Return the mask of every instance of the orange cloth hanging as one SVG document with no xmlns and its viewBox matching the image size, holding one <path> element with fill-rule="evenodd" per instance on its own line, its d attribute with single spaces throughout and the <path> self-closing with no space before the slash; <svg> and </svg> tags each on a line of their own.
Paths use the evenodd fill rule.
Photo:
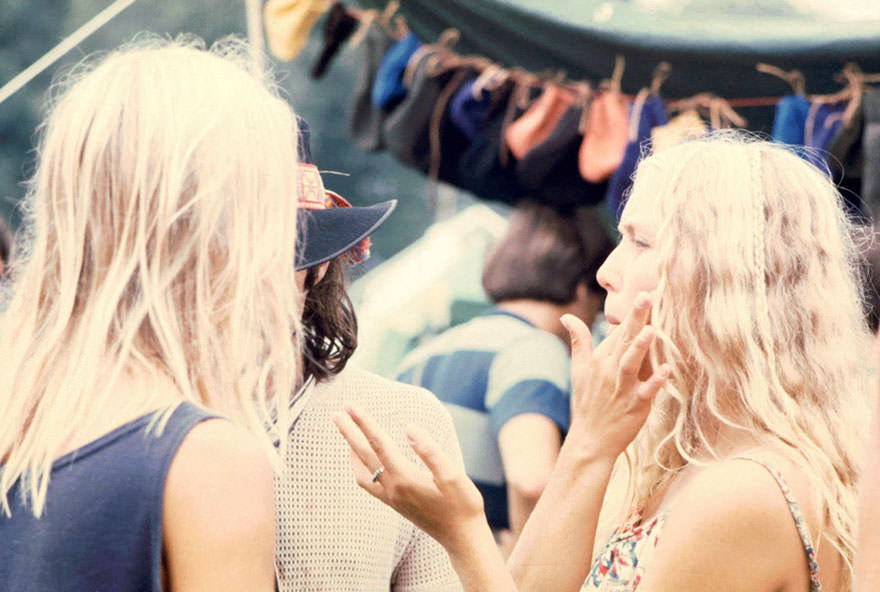
<svg viewBox="0 0 880 592">
<path fill-rule="evenodd" d="M 609 89 L 601 92 L 591 103 L 584 138 L 579 148 L 578 161 L 580 173 L 589 182 L 598 183 L 608 179 L 621 164 L 626 149 L 629 126 L 627 99 L 617 90 Z"/>
<path fill-rule="evenodd" d="M 522 115 L 508 126 L 505 132 L 505 141 L 510 151 L 516 159 L 521 159 L 533 148 L 545 141 L 569 107 L 575 103 L 575 94 L 572 90 L 550 82 L 539 97 Z"/>
</svg>

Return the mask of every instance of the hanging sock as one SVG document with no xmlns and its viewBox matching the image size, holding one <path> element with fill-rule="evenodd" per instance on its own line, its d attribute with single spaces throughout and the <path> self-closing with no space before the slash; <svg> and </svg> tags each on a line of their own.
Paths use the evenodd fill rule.
<svg viewBox="0 0 880 592">
<path fill-rule="evenodd" d="M 300 53 L 308 39 L 311 30 L 322 14 L 328 10 L 330 6 L 327 0 L 269 0 L 264 7 L 264 19 L 268 44 L 272 54 L 282 61 L 289 61 L 293 59 Z"/>
<path fill-rule="evenodd" d="M 328 66 L 344 42 L 353 35 L 359 24 L 358 19 L 351 15 L 342 3 L 335 3 L 330 10 L 324 23 L 323 32 L 322 48 L 311 70 L 311 77 L 320 79 L 325 73 Z"/>
<path fill-rule="evenodd" d="M 517 179 L 527 191 L 529 196 L 544 204 L 563 208 L 597 204 L 602 201 L 607 190 L 607 182 L 592 183 L 585 180 L 580 174 L 578 156 L 578 150 L 583 140 L 583 135 L 579 130 L 584 110 L 588 105 L 581 104 L 569 107 L 545 140 L 530 150 L 514 165 Z"/>
<path fill-rule="evenodd" d="M 586 131 L 578 153 L 579 169 L 584 179 L 592 183 L 598 183 L 608 180 L 621 163 L 627 143 L 628 125 L 628 109 L 626 100 L 617 89 L 609 89 L 601 92 L 591 101 Z"/>
<path fill-rule="evenodd" d="M 862 214 L 862 178 L 865 160 L 862 141 L 864 128 L 864 104 L 860 99 L 852 117 L 844 120 L 836 135 L 828 146 L 829 163 L 832 173 L 832 178 L 839 188 L 847 203 L 850 213 Z"/>
<path fill-rule="evenodd" d="M 657 127 L 666 125 L 668 121 L 663 100 L 658 95 L 649 95 L 643 91 L 639 93 L 630 109 L 630 123 L 628 141 L 621 164 L 611 177 L 606 195 L 606 202 L 615 220 L 619 220 L 620 214 L 632 183 L 632 177 L 644 151 L 649 150 L 652 130 Z"/>
<path fill-rule="evenodd" d="M 505 131 L 505 141 L 511 153 L 515 159 L 521 159 L 531 150 L 545 141 L 555 128 L 566 111 L 574 104 L 576 97 L 573 91 L 556 83 L 552 82 L 546 85 L 541 94 L 520 117 L 511 123 Z"/>
<path fill-rule="evenodd" d="M 862 100 L 864 107 L 864 116 L 862 142 L 862 147 L 864 158 L 862 180 L 862 200 L 875 215 L 880 212 L 880 89 L 874 89 L 864 93 Z"/>
<path fill-rule="evenodd" d="M 452 98 L 449 105 L 449 114 L 452 123 L 469 141 L 473 141 L 479 133 L 482 125 L 484 124 L 489 105 L 487 91 L 483 89 L 475 91 L 475 84 L 479 76 L 475 76 L 465 82 Z"/>
<path fill-rule="evenodd" d="M 362 63 L 354 92 L 354 99 L 349 122 L 350 132 L 355 142 L 365 150 L 374 151 L 383 149 L 385 144 L 382 128 L 387 114 L 373 105 L 371 95 L 378 69 L 384 56 L 394 42 L 387 29 L 375 21 L 366 25 L 367 29 L 363 40 Z"/>
<path fill-rule="evenodd" d="M 502 140 L 509 109 L 511 117 L 520 116 L 524 110 L 517 107 L 515 98 L 509 98 L 504 110 L 498 111 L 491 117 L 482 131 L 468 146 L 462 153 L 458 163 L 459 186 L 484 199 L 513 205 L 526 195 L 526 191 L 519 182 L 509 158 L 505 159 L 500 155 L 507 149 Z"/>
<path fill-rule="evenodd" d="M 804 145 L 804 134 L 807 117 L 810 107 L 810 103 L 804 95 L 800 94 L 782 96 L 776 108 L 771 136 L 774 141 L 787 144 L 798 145 Z"/>
<path fill-rule="evenodd" d="M 422 51 L 411 59 L 407 73 L 407 91 L 405 96 L 390 113 L 383 126 L 383 133 L 388 151 L 405 165 L 417 169 L 433 178 L 457 184 L 457 158 L 469 143 L 448 120 L 448 101 L 464 82 L 476 74 L 473 67 L 464 63 L 442 45 L 424 45 Z"/>
<path fill-rule="evenodd" d="M 689 139 L 700 138 L 708 133 L 708 127 L 695 109 L 688 109 L 673 117 L 667 124 L 658 126 L 651 130 L 651 141 L 652 151 L 656 153 L 664 149 L 678 144 Z"/>
<path fill-rule="evenodd" d="M 843 101 L 832 103 L 816 101 L 811 103 L 805 124 L 803 145 L 811 150 L 804 151 L 804 157 L 809 161 L 824 171 L 830 170 L 828 149 L 832 142 L 839 133 L 843 125 L 844 115 L 848 106 L 848 101 Z"/>
<path fill-rule="evenodd" d="M 449 116 L 452 123 L 469 141 L 474 141 L 479 135 L 499 108 L 504 108 L 511 94 L 514 84 L 505 71 L 497 67 L 489 67 L 481 74 L 465 82 L 452 98 L 449 105 Z"/>
<path fill-rule="evenodd" d="M 372 101 L 374 106 L 379 109 L 391 110 L 407 93 L 407 89 L 403 81 L 404 73 L 411 58 L 422 45 L 422 43 L 415 34 L 410 32 L 391 47 L 385 55 L 378 69 L 372 91 Z"/>
</svg>

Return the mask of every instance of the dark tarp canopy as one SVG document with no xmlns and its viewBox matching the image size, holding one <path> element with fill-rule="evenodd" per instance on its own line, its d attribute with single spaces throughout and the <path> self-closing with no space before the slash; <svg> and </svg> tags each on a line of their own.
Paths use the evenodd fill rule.
<svg viewBox="0 0 880 592">
<path fill-rule="evenodd" d="M 791 88 L 781 79 L 756 71 L 757 62 L 767 62 L 785 69 L 799 68 L 805 76 L 807 93 L 829 93 L 842 88 L 832 77 L 850 60 L 859 64 L 864 72 L 880 72 L 880 17 L 860 20 L 837 21 L 775 9 L 752 15 L 742 11 L 712 12 L 704 0 L 695 11 L 686 8 L 679 13 L 642 10 L 637 3 L 620 0 L 403 0 L 401 10 L 412 30 L 424 40 L 433 41 L 449 26 L 461 31 L 461 39 L 455 47 L 458 52 L 483 55 L 508 66 L 520 66 L 533 71 L 564 69 L 569 78 L 596 81 L 610 77 L 617 53 L 627 58 L 622 83 L 623 92 L 634 93 L 650 83 L 653 70 L 660 61 L 668 61 L 673 68 L 661 91 L 668 99 L 685 97 L 709 91 L 728 99 L 779 96 L 791 93 Z M 752 129 L 765 126 L 769 118 L 764 107 L 764 114 L 741 108 Z M 383 9 L 386 0 L 357 0 L 362 7 Z"/>
</svg>

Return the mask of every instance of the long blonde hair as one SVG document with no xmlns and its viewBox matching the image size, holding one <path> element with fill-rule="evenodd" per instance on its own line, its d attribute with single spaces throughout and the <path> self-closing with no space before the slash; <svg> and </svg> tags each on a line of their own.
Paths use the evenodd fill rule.
<svg viewBox="0 0 880 592">
<path fill-rule="evenodd" d="M 247 46 L 230 39 L 206 51 L 198 39 L 182 38 L 175 41 L 144 39 L 74 70 L 58 87 L 51 114 L 41 129 L 38 164 L 27 193 L 31 233 L 26 261 L 15 273 L 13 296 L 0 322 L 0 416 L 4 425 L 0 438 L 0 502 L 8 515 L 10 490 L 18 482 L 37 517 L 44 508 L 51 465 L 85 420 L 127 397 L 113 388 L 124 373 L 173 383 L 182 400 L 192 401 L 244 422 L 273 455 L 273 441 L 287 442 L 269 427 L 286 434 L 289 396 L 296 384 L 299 330 L 294 265 L 296 230 L 296 119 L 263 74 L 249 71 Z"/>
<path fill-rule="evenodd" d="M 645 159 L 639 166 L 633 192 L 649 192 L 659 207 L 660 224 L 656 246 L 660 263 L 658 297 L 652 319 L 660 337 L 651 349 L 652 362 L 670 361 L 674 370 L 666 389 L 658 396 L 648 422 L 630 449 L 630 511 L 643 507 L 649 496 L 686 464 L 697 462 L 696 455 L 718 458 L 711 437 L 723 425 L 747 430 L 763 442 L 779 444 L 809 477 L 823 512 L 822 535 L 836 547 L 851 570 L 856 522 L 856 485 L 859 475 L 859 454 L 869 398 L 865 357 L 870 339 L 861 306 L 856 230 L 846 217 L 841 197 L 823 173 L 783 147 L 739 135 L 719 134 L 673 147 Z"/>
</svg>

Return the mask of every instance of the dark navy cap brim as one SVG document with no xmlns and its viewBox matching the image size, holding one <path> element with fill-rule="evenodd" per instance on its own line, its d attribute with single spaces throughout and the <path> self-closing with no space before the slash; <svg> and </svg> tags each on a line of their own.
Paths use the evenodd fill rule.
<svg viewBox="0 0 880 592">
<path fill-rule="evenodd" d="M 398 200 L 391 200 L 372 205 L 360 207 L 336 207 L 319 210 L 298 209 L 298 223 L 299 245 L 296 269 L 298 271 L 318 265 L 341 255 L 359 243 L 379 227 L 390 215 L 396 206 Z"/>
</svg>

